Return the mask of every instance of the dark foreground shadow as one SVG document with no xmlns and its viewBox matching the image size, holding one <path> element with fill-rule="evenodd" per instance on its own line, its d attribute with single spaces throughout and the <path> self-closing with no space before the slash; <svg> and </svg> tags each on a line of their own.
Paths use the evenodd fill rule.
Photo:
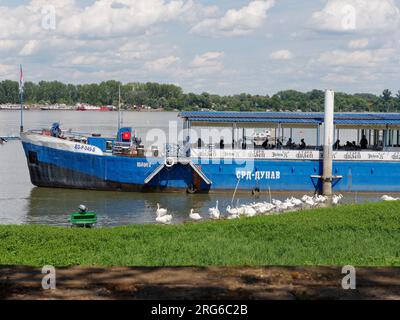
<svg viewBox="0 0 400 320">
<path fill-rule="evenodd" d="M 341 285 L 342 279 L 341 268 L 264 267 L 244 268 L 231 267 L 187 268 L 130 268 L 124 267 L 102 268 L 84 268 L 80 267 L 62 268 L 57 269 L 56 282 L 57 290 L 43 290 L 41 284 L 42 278 L 41 269 L 36 268 L 13 266 L 0 267 L 0 299 L 62 299 L 73 300 L 78 299 L 167 300 L 273 300 L 281 299 L 290 300 L 309 300 L 322 299 L 326 300 L 341 299 L 400 299 L 400 268 L 357 268 L 357 289 L 348 291 L 343 289 Z"/>
</svg>

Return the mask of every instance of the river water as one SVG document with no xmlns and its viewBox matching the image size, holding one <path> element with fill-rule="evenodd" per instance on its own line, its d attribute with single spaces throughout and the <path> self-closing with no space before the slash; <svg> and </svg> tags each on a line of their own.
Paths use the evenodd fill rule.
<svg viewBox="0 0 400 320">
<path fill-rule="evenodd" d="M 64 226 L 69 226 L 68 218 L 71 212 L 75 211 L 80 204 L 85 204 L 89 209 L 97 212 L 100 226 L 112 226 L 134 224 L 150 224 L 155 222 L 155 212 L 158 203 L 167 208 L 174 218 L 174 223 L 181 223 L 188 220 L 189 210 L 193 208 L 206 217 L 209 208 L 214 206 L 218 199 L 221 211 L 232 202 L 232 193 L 201 195 L 187 195 L 182 193 L 154 194 L 91 191 L 38 188 L 31 184 L 26 162 L 21 143 L 17 141 L 11 141 L 0 146 L 0 224 L 42 224 Z M 25 129 L 36 129 L 47 128 L 54 122 L 60 122 L 64 129 L 90 133 L 97 132 L 107 135 L 115 135 L 117 124 L 117 113 L 113 112 L 36 111 L 29 111 L 24 113 L 24 121 Z M 165 132 L 165 139 L 175 137 L 182 127 L 180 120 L 176 125 L 177 113 L 127 112 L 124 115 L 124 124 L 135 129 L 138 135 L 142 137 L 152 137 L 161 135 Z M 0 136 L 18 136 L 19 126 L 19 111 L 0 111 Z M 344 202 L 354 202 L 377 201 L 382 194 L 347 194 Z M 248 203 L 256 200 L 248 193 L 241 193 L 236 196 L 240 203 Z M 276 199 L 285 199 L 289 196 L 301 197 L 302 194 L 291 193 L 289 194 L 278 193 L 270 195 Z M 269 200 L 270 194 L 260 194 L 258 201 Z M 301 133 L 307 138 L 312 139 L 311 133 Z M 145 144 L 149 142 L 144 139 Z"/>
</svg>

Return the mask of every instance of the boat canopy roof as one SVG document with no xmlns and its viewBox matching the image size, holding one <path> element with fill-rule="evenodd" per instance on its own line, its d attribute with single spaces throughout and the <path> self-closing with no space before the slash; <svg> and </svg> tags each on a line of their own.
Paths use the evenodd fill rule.
<svg viewBox="0 0 400 320">
<path fill-rule="evenodd" d="M 324 123 L 324 113 L 279 112 L 180 112 L 179 117 L 191 122 L 191 126 L 210 126 L 214 127 L 221 126 L 230 126 L 234 123 L 239 127 L 264 127 L 267 125 L 273 128 L 278 126 L 287 127 L 315 127 Z M 337 128 L 388 129 L 400 129 L 400 113 L 335 113 L 334 121 Z"/>
</svg>

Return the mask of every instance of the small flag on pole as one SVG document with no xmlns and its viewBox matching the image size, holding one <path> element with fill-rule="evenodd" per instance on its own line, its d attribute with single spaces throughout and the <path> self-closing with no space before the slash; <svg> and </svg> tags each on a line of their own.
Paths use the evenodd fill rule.
<svg viewBox="0 0 400 320">
<path fill-rule="evenodd" d="M 23 72 L 22 65 L 20 65 L 20 74 L 19 89 L 21 95 L 24 91 L 24 81 Z"/>
</svg>

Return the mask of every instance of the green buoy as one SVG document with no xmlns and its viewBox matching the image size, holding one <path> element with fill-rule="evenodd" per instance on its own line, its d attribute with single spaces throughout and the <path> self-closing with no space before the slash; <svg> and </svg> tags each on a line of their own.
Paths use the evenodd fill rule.
<svg viewBox="0 0 400 320">
<path fill-rule="evenodd" d="M 79 212 L 72 213 L 70 217 L 70 221 L 73 227 L 78 227 L 89 228 L 93 227 L 94 224 L 97 223 L 97 216 L 95 212 L 89 212 L 85 205 L 81 205 L 79 208 Z"/>
</svg>

